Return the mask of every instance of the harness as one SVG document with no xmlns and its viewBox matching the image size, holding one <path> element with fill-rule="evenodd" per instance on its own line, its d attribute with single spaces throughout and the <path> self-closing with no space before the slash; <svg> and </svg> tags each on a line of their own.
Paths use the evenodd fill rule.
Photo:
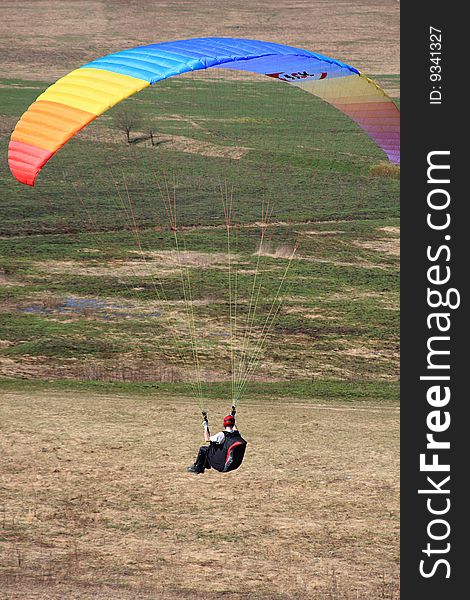
<svg viewBox="0 0 470 600">
<path fill-rule="evenodd" d="M 241 464 L 243 460 L 247 443 L 242 437 L 238 430 L 230 432 L 224 431 L 224 441 L 220 443 L 211 442 L 207 451 L 206 460 L 211 467 L 220 472 L 228 472 L 237 469 Z M 203 418 L 208 428 L 208 418 L 206 410 L 202 410 Z M 236 410 L 235 405 L 231 406 L 231 413 L 235 418 Z"/>
<path fill-rule="evenodd" d="M 241 464 L 243 460 L 247 443 L 237 430 L 232 432 L 224 432 L 225 440 L 219 444 L 211 442 L 207 453 L 207 459 L 211 467 L 220 472 L 228 472 L 237 469 Z"/>
</svg>

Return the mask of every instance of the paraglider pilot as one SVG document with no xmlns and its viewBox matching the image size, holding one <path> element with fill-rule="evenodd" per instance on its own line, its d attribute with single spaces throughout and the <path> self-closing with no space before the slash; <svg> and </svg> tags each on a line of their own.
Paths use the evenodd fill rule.
<svg viewBox="0 0 470 600">
<path fill-rule="evenodd" d="M 204 438 L 205 442 L 209 442 L 209 446 L 201 446 L 194 464 L 187 468 L 187 471 L 196 474 L 204 473 L 206 469 L 212 468 L 220 472 L 228 472 L 237 469 L 242 463 L 244 456 L 247 442 L 243 439 L 238 430 L 235 423 L 235 418 L 236 410 L 233 406 L 231 413 L 224 418 L 223 425 L 224 429 L 211 437 L 210 433 L 207 413 L 203 411 L 203 422 Z"/>
</svg>

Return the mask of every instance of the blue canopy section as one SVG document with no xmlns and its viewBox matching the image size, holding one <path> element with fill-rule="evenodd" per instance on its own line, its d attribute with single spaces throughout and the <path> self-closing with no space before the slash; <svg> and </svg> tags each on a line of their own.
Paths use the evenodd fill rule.
<svg viewBox="0 0 470 600">
<path fill-rule="evenodd" d="M 316 72 L 320 72 L 327 67 L 329 73 L 345 74 L 345 71 L 360 74 L 356 69 L 341 62 L 307 50 L 270 42 L 233 38 L 194 38 L 194 39 L 166 42 L 139 47 L 114 53 L 85 64 L 80 68 L 95 68 L 138 78 L 153 84 L 161 80 L 190 71 L 205 69 L 213 67 L 239 69 L 264 74 L 269 74 L 280 69 L 289 70 L 291 63 L 296 69 L 307 68 L 314 63 Z M 306 59 L 299 63 L 299 56 Z M 294 62 L 289 61 L 294 57 L 298 57 Z"/>
</svg>

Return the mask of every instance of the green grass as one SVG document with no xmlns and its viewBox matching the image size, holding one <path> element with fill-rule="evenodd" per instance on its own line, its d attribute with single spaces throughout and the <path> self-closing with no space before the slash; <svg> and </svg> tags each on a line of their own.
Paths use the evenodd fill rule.
<svg viewBox="0 0 470 600">
<path fill-rule="evenodd" d="M 375 403 L 379 402 L 396 403 L 399 398 L 399 387 L 397 382 L 378 382 L 315 380 L 298 380 L 296 381 L 256 384 L 251 382 L 248 389 L 249 397 L 255 401 L 267 402 L 272 401 L 277 402 L 287 397 L 294 401 L 316 402 L 335 401 L 347 403 L 354 402 Z M 0 388 L 5 393 L 11 392 L 40 391 L 50 391 L 92 392 L 93 394 L 136 395 L 148 396 L 157 398 L 161 396 L 174 398 L 191 396 L 192 390 L 188 384 L 180 383 L 171 384 L 167 383 L 152 383 L 84 381 L 57 380 L 53 381 L 33 381 L 14 379 L 0 379 Z M 226 394 L 226 384 L 215 383 L 203 385 L 204 396 L 208 399 L 217 400 Z"/>
<path fill-rule="evenodd" d="M 3 338 L 15 344 L 0 350 L 0 354 L 11 355 L 29 355 L 52 356 L 60 358 L 68 358 L 73 356 L 92 355 L 100 354 L 104 356 L 124 351 L 126 347 L 117 342 L 106 339 L 105 332 L 109 332 L 111 328 L 102 324 L 83 321 L 72 323 L 65 319 L 61 320 L 44 318 L 33 314 L 20 314 L 15 312 L 0 314 L 0 328 Z"/>
<path fill-rule="evenodd" d="M 139 116 L 143 134 L 151 127 L 159 139 L 172 135 L 213 146 L 217 155 L 207 156 L 163 143 L 155 146 L 111 140 L 115 108 L 98 119 L 57 153 L 44 169 L 35 188 L 19 185 L 4 168 L 0 175 L 5 192 L 1 195 L 0 270 L 9 285 L 0 285 L 0 357 L 68 369 L 87 360 L 111 368 L 122 357 L 149 365 L 162 359 L 179 363 L 170 325 L 159 302 L 162 297 L 175 305 L 180 350 L 186 360 L 192 360 L 179 273 L 175 265 L 163 263 L 156 276 L 132 271 L 143 264 L 139 245 L 149 261 L 154 253 L 174 249 L 173 235 L 160 191 L 176 192 L 180 248 L 206 254 L 227 252 L 227 242 L 220 188 L 233 195 L 232 276 L 237 269 L 236 287 L 239 300 L 237 315 L 239 326 L 246 322 L 261 229 L 241 226 L 261 220 L 263 200 L 270 203 L 272 221 L 285 223 L 268 231 L 271 247 L 300 244 L 281 294 L 283 303 L 280 314 L 268 336 L 264 356 L 273 377 L 287 379 L 285 393 L 304 395 L 304 371 L 311 371 L 319 381 L 335 379 L 368 381 L 367 386 L 397 376 L 398 320 L 398 257 L 373 245 L 394 240 L 396 235 L 382 229 L 398 227 L 398 181 L 378 167 L 385 156 L 352 121 L 316 98 L 278 82 L 210 80 L 193 77 L 169 80 L 124 102 L 125 107 Z M 229 298 L 227 264 L 216 267 L 189 267 L 192 299 L 203 301 L 193 309 L 204 368 L 225 372 L 228 367 Z M 265 256 L 261 257 L 260 298 L 252 326 L 261 333 L 278 290 L 287 260 Z M 4 79 L 0 94 L 1 114 L 11 124 L 47 84 Z M 63 311 L 68 299 L 77 297 L 129 306 L 119 314 L 110 309 Z M 238 147 L 247 149 L 239 160 L 222 156 L 225 149 Z M 162 318 L 145 316 L 159 305 Z M 5 153 L 9 135 L 1 136 L 0 145 Z"/>
<path fill-rule="evenodd" d="M 217 181 L 236 181 L 234 206 L 241 220 L 248 222 L 260 217 L 259 197 L 264 192 L 272 202 L 273 218 L 284 220 L 317 220 L 386 218 L 398 216 L 397 193 L 399 182 L 369 175 L 370 167 L 384 159 L 382 151 L 347 117 L 311 95 L 274 82 L 209 81 L 195 78 L 168 80 L 123 102 L 127 109 L 141 116 L 144 130 L 151 125 L 159 135 L 177 135 L 226 147 L 241 146 L 250 149 L 241 160 L 191 154 L 167 148 L 165 144 L 154 147 L 123 143 L 92 142 L 78 136 L 72 140 L 53 158 L 42 172 L 36 190 L 27 189 L 5 175 L 6 192 L 0 201 L 0 207 L 6 216 L 0 228 L 0 233 L 10 235 L 42 232 L 81 231 L 85 228 L 120 229 L 129 221 L 118 200 L 113 177 L 124 194 L 124 180 L 133 201 L 137 220 L 141 226 L 167 221 L 156 186 L 155 175 L 162 186 L 164 176 L 176 175 L 180 225 L 222 222 Z M 20 87 L 0 89 L 0 103 L 4 115 L 19 114 L 34 98 L 38 91 Z M 112 128 L 113 112 L 122 109 L 123 103 L 88 126 L 87 131 L 98 139 Z M 7 137 L 2 140 L 2 151 L 6 151 Z"/>
<path fill-rule="evenodd" d="M 166 320 L 167 309 L 163 307 L 161 318 L 146 318 L 141 306 L 148 310 L 162 299 L 182 302 L 184 297 L 177 268 L 156 278 L 144 275 L 114 273 L 108 261 L 121 260 L 140 263 L 132 233 L 104 233 L 100 238 L 100 245 L 106 248 L 105 256 L 85 251 L 96 246 L 95 236 L 86 233 L 72 236 L 36 236 L 32 246 L 22 238 L 0 241 L 6 260 L 8 276 L 19 284 L 0 289 L 5 300 L 14 301 L 16 306 L 4 312 L 0 319 L 2 338 L 14 344 L 0 349 L 0 355 L 54 356 L 58 359 L 91 356 L 105 360 L 129 349 L 150 360 L 152 349 L 165 348 L 166 355 L 176 356 L 175 344 L 179 344 L 186 359 L 191 360 L 192 350 L 186 339 L 187 323 L 183 307 L 180 308 L 181 322 L 177 336 L 173 341 L 173 327 Z M 313 225 L 295 226 L 296 235 L 304 231 L 299 258 L 291 264 L 287 280 L 282 290 L 283 304 L 280 314 L 266 340 L 270 359 L 298 370 L 306 360 L 314 366 L 319 352 L 328 355 L 329 367 L 347 368 L 368 378 L 396 372 L 396 358 L 373 360 L 359 357 L 348 358 L 335 352 L 348 340 L 354 345 L 371 345 L 371 349 L 396 352 L 398 344 L 398 259 L 355 246 L 353 241 L 375 241 L 385 234 L 378 229 L 382 221 L 335 223 L 336 236 L 307 236 Z M 229 294 L 227 267 L 216 269 L 189 268 L 192 299 L 210 301 L 194 307 L 197 330 L 202 336 L 208 322 L 216 323 L 228 335 Z M 259 230 L 242 228 L 236 232 L 234 247 L 237 257 L 237 281 L 239 336 L 244 333 L 257 259 L 254 253 L 259 243 Z M 252 325 L 261 331 L 268 317 L 287 261 L 263 256 L 258 281 L 263 288 Z M 222 229 L 200 229 L 181 234 L 181 239 L 187 247 L 199 252 L 225 251 L 226 235 Z M 129 307 L 116 314 L 110 309 L 74 311 L 72 322 L 59 306 L 41 310 L 41 303 L 53 298 L 58 306 L 73 297 L 94 298 Z M 206 366 L 222 369 L 228 365 L 225 351 L 220 357 L 219 340 L 206 336 L 199 342 Z M 141 239 L 146 247 L 162 250 L 174 247 L 169 235 L 142 230 Z M 48 272 L 58 259 L 90 269 L 107 267 L 106 274 L 95 275 L 70 272 Z M 271 243 L 279 244 L 292 237 L 292 227 L 277 227 Z M 376 264 L 379 258 L 381 267 L 350 266 L 361 260 Z M 35 313 L 17 315 L 18 308 Z M 318 315 L 315 319 L 304 318 L 310 312 Z M 111 346 L 101 341 L 113 338 Z M 316 259 L 333 261 L 329 263 L 313 261 Z M 322 224 L 318 231 L 329 231 Z"/>
</svg>

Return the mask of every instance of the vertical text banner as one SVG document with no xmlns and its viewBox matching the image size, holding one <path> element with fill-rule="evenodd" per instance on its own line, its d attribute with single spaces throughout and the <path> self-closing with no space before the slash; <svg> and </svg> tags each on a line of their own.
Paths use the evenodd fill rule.
<svg viewBox="0 0 470 600">
<path fill-rule="evenodd" d="M 470 176 L 469 150 L 465 148 L 470 132 L 468 121 L 468 62 L 465 51 L 470 32 L 464 32 L 465 19 L 456 4 L 431 1 L 423 4 L 405 3 L 401 4 L 401 112 L 402 152 L 401 175 L 401 229 L 402 233 L 401 302 L 402 325 L 401 342 L 402 367 L 401 390 L 401 488 L 401 549 L 402 598 L 406 600 L 460 598 L 470 573 L 464 549 L 468 528 L 464 513 L 468 501 L 465 490 L 470 470 L 468 465 L 470 434 L 467 430 L 467 406 L 470 401 L 464 382 L 470 371 L 470 355 L 467 343 L 470 326 L 466 312 L 470 258 L 470 193 L 463 189 L 464 167 Z"/>
</svg>

